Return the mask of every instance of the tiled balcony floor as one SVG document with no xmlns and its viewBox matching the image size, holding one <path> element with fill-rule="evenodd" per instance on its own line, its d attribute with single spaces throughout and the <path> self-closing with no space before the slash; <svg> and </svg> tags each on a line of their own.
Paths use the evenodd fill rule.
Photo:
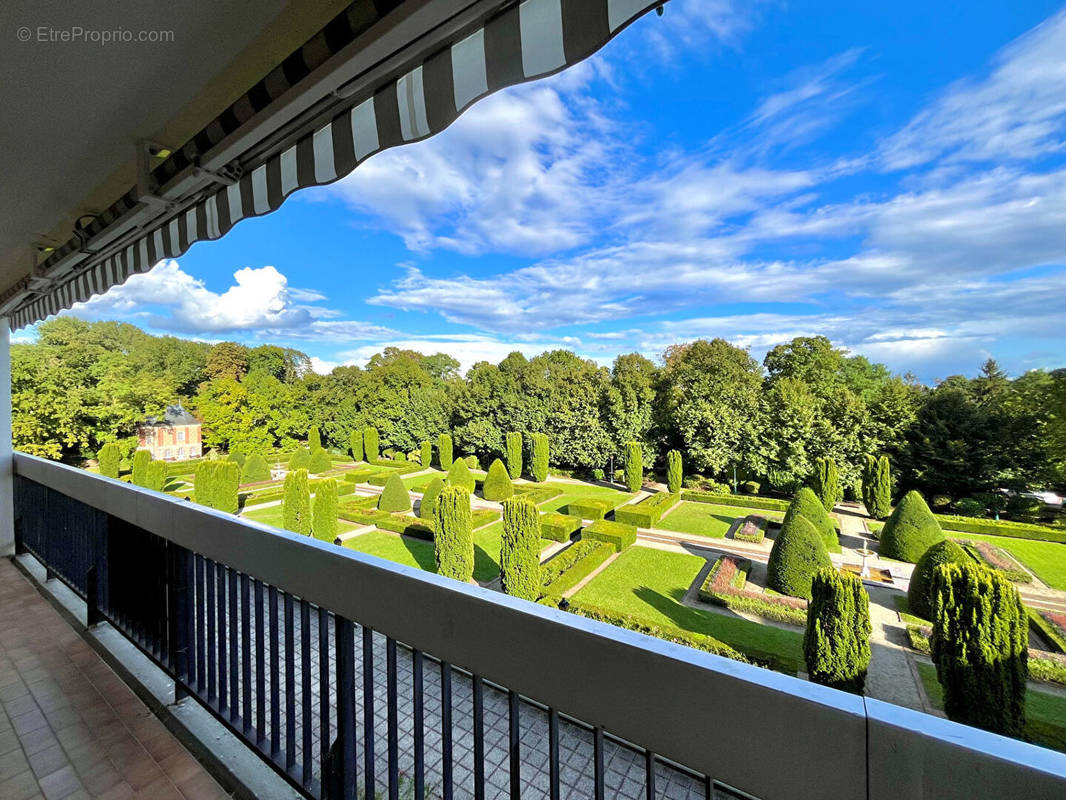
<svg viewBox="0 0 1066 800">
<path fill-rule="evenodd" d="M 129 688 L 7 558 L 0 558 L 0 797 L 4 800 L 144 797 L 154 800 L 224 798 L 226 793 Z"/>
</svg>

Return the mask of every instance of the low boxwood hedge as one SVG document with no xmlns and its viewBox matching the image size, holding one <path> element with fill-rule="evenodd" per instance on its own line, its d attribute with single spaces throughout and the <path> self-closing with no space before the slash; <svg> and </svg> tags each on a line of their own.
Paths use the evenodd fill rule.
<svg viewBox="0 0 1066 800">
<path fill-rule="evenodd" d="M 560 598 L 568 591 L 576 586 L 615 553 L 614 548 L 608 543 L 589 540 L 575 543 L 564 550 L 541 567 L 541 583 L 543 596 Z"/>
<path fill-rule="evenodd" d="M 191 475 L 195 472 L 195 468 L 208 459 L 200 458 L 196 459 L 174 462 L 168 462 L 166 465 L 166 476 L 169 477 L 180 475 Z"/>
<path fill-rule="evenodd" d="M 388 459 L 374 459 L 366 462 L 373 466 L 388 468 L 402 475 L 413 472 L 421 471 L 422 467 L 420 465 L 405 461 L 400 461 Z"/>
<path fill-rule="evenodd" d="M 583 520 L 577 517 L 554 512 L 546 512 L 541 514 L 541 537 L 559 542 L 567 541 L 583 526 Z"/>
<path fill-rule="evenodd" d="M 1066 634 L 1060 632 L 1058 628 L 1043 616 L 1039 610 L 1026 607 L 1030 628 L 1059 652 L 1066 653 Z"/>
<path fill-rule="evenodd" d="M 804 602 L 783 595 L 761 596 L 754 592 L 745 590 L 746 579 L 751 567 L 751 560 L 731 556 L 721 556 L 714 564 L 698 593 L 698 597 L 701 601 L 736 611 L 753 614 L 771 620 L 803 627 L 808 619 Z"/>
<path fill-rule="evenodd" d="M 658 492 L 636 504 L 626 504 L 615 509 L 614 519 L 619 522 L 646 528 L 653 527 L 661 518 L 665 514 L 680 502 L 680 494 L 673 494 L 666 492 Z"/>
<path fill-rule="evenodd" d="M 540 486 L 525 484 L 519 484 L 514 486 L 515 496 L 522 496 L 528 499 L 536 505 L 549 501 L 563 494 L 563 489 L 552 486 Z"/>
<path fill-rule="evenodd" d="M 368 482 L 370 478 L 376 475 L 384 473 L 379 469 L 360 468 L 360 469 L 349 470 L 344 473 L 342 477 L 343 481 L 355 484 Z"/>
<path fill-rule="evenodd" d="M 608 500 L 593 498 L 587 498 L 569 503 L 566 508 L 566 514 L 578 517 L 582 519 L 602 520 L 614 507 L 614 503 Z"/>
<path fill-rule="evenodd" d="M 588 539 L 606 542 L 614 546 L 616 552 L 621 552 L 636 542 L 637 534 L 637 527 L 628 524 L 603 520 L 598 520 L 590 525 L 582 528 L 581 533 L 582 539 Z"/>
<path fill-rule="evenodd" d="M 1003 520 L 979 519 L 960 516 L 933 514 L 944 530 L 1043 541 L 1059 543 L 1066 543 L 1066 532 L 1041 525 Z"/>
<path fill-rule="evenodd" d="M 770 510 L 784 512 L 788 510 L 789 502 L 772 498 L 727 494 L 720 494 L 691 490 L 683 490 L 680 498 L 687 501 Z"/>
</svg>

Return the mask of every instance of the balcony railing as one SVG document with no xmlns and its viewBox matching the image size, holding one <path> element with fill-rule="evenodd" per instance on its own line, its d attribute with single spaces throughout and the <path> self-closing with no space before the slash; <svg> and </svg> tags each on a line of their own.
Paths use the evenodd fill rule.
<svg viewBox="0 0 1066 800">
<path fill-rule="evenodd" d="M 203 705 L 297 788 L 310 797 L 419 797 L 775 798 L 1060 798 L 1066 795 L 1066 756 L 867 698 L 858 697 L 325 544 L 27 455 L 16 454 L 16 542 L 87 601 L 89 622 L 109 621 L 172 677 L 179 693 Z"/>
</svg>

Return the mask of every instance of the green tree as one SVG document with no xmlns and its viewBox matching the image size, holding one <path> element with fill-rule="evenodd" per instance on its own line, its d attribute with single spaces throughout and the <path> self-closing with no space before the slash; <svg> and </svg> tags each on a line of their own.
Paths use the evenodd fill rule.
<svg viewBox="0 0 1066 800">
<path fill-rule="evenodd" d="M 476 487 L 476 480 L 471 472 L 465 460 L 460 458 L 454 460 L 446 478 L 446 483 L 451 486 L 458 486 L 464 488 L 469 493 L 473 493 Z"/>
<path fill-rule="evenodd" d="M 889 460 L 886 455 L 882 455 L 877 461 L 875 467 L 872 471 L 872 481 L 867 508 L 870 515 L 875 519 L 883 520 L 888 518 L 891 513 L 892 480 Z"/>
<path fill-rule="evenodd" d="M 363 430 L 354 430 L 350 433 L 349 444 L 349 448 L 354 461 L 359 462 L 363 460 Z"/>
<path fill-rule="evenodd" d="M 163 491 L 167 480 L 166 467 L 166 463 L 162 461 L 152 460 L 145 469 L 145 480 L 144 487 L 159 492 Z"/>
<path fill-rule="evenodd" d="M 206 461 L 197 466 L 194 476 L 194 495 L 196 503 L 211 508 L 217 507 L 218 499 L 218 462 L 212 461 Z"/>
<path fill-rule="evenodd" d="M 363 437 L 363 445 L 367 461 L 374 461 L 380 459 L 379 444 L 379 436 L 377 428 L 373 427 L 368 427 L 364 430 Z"/>
<path fill-rule="evenodd" d="M 521 432 L 511 431 L 506 434 L 505 445 L 506 443 L 506 457 L 507 471 L 512 479 L 518 479 L 522 477 L 523 461 L 523 438 Z"/>
<path fill-rule="evenodd" d="M 471 527 L 470 493 L 463 486 L 445 486 L 436 500 L 434 514 L 435 529 L 434 548 L 438 574 L 468 583 L 473 576 L 474 556 L 473 538 Z"/>
<path fill-rule="evenodd" d="M 151 459 L 151 454 L 148 450 L 140 449 L 133 454 L 131 476 L 131 481 L 134 485 L 143 487 L 146 486 L 146 473 L 147 467 Z"/>
<path fill-rule="evenodd" d="M 943 532 L 921 494 L 913 490 L 908 492 L 896 507 L 880 534 L 880 554 L 889 558 L 916 563 L 931 546 L 944 539 Z"/>
<path fill-rule="evenodd" d="M 119 475 L 121 456 L 121 452 L 119 446 L 113 442 L 109 442 L 102 447 L 98 454 L 99 473 L 106 477 L 117 479 Z"/>
<path fill-rule="evenodd" d="M 433 454 L 432 443 L 430 440 L 422 440 L 420 447 L 420 462 L 422 467 L 427 469 L 432 466 L 432 452 Z"/>
<path fill-rule="evenodd" d="M 831 458 L 818 458 L 815 463 L 815 468 L 811 480 L 811 488 L 818 497 L 827 512 L 831 511 L 840 500 L 843 494 L 836 462 Z"/>
<path fill-rule="evenodd" d="M 239 509 L 239 498 L 240 468 L 236 463 L 228 461 L 216 462 L 214 479 L 215 487 L 212 493 L 213 507 L 227 513 L 236 514 Z"/>
<path fill-rule="evenodd" d="M 667 481 L 669 492 L 675 494 L 680 492 L 683 484 L 683 478 L 682 455 L 676 450 L 670 450 L 667 454 Z"/>
<path fill-rule="evenodd" d="M 269 480 L 271 476 L 269 467 L 264 457 L 259 453 L 254 453 L 246 459 L 242 473 L 242 483 L 256 483 Z"/>
<path fill-rule="evenodd" d="M 483 485 L 483 493 L 484 499 L 494 501 L 502 501 L 513 496 L 514 490 L 506 468 L 500 459 L 496 459 L 491 464 Z"/>
<path fill-rule="evenodd" d="M 452 438 L 450 434 L 443 433 L 438 435 L 438 456 L 440 469 L 446 471 L 452 467 L 453 459 L 453 445 Z"/>
<path fill-rule="evenodd" d="M 336 538 L 338 530 L 338 485 L 334 479 L 323 479 L 316 487 L 313 501 L 312 518 L 312 530 L 314 537 L 320 540 L 332 543 Z"/>
<path fill-rule="evenodd" d="M 618 356 L 613 363 L 609 383 L 606 388 L 603 413 L 613 452 L 622 452 L 627 442 L 636 441 L 640 443 L 645 462 L 652 463 L 655 459 L 655 449 L 652 441 L 652 431 L 655 419 L 657 370 L 654 364 L 642 355 L 634 353 Z"/>
<path fill-rule="evenodd" d="M 311 427 L 308 437 L 308 446 L 311 453 L 313 454 L 317 451 L 322 449 L 322 443 L 320 431 L 317 427 Z"/>
<path fill-rule="evenodd" d="M 538 509 L 530 500 L 523 498 L 512 498 L 503 501 L 503 529 L 501 539 L 500 563 L 502 588 L 505 593 L 533 601 L 540 595 L 540 515 Z"/>
<path fill-rule="evenodd" d="M 227 456 L 227 460 L 231 461 L 237 464 L 242 470 L 247 458 L 243 448 L 239 447 L 236 447 L 231 449 Z"/>
<path fill-rule="evenodd" d="M 298 469 L 287 473 L 284 484 L 283 497 L 283 527 L 287 530 L 303 535 L 310 535 L 312 522 L 308 474 L 305 469 Z"/>
<path fill-rule="evenodd" d="M 627 442 L 625 450 L 625 478 L 626 488 L 631 492 L 635 492 L 639 491 L 643 483 L 643 473 L 642 454 L 639 442 Z"/>
<path fill-rule="evenodd" d="M 535 481 L 539 482 L 543 482 L 548 478 L 549 455 L 549 444 L 547 435 L 542 433 L 534 433 L 531 438 L 532 444 L 532 476 Z"/>
<path fill-rule="evenodd" d="M 936 568 L 944 564 L 951 563 L 962 565 L 973 563 L 973 560 L 961 546 L 950 540 L 944 540 L 932 545 L 918 560 L 912 574 L 908 588 L 908 604 L 911 612 L 922 619 L 931 620 L 934 614 L 933 608 L 934 604 L 933 592 L 934 574 Z"/>
<path fill-rule="evenodd" d="M 869 597 L 859 577 L 846 573 L 842 574 L 831 568 L 823 568 L 813 576 L 803 648 L 810 681 L 862 695 L 867 669 L 871 658 L 870 637 L 872 629 L 869 611 Z"/>
<path fill-rule="evenodd" d="M 410 510 L 411 506 L 410 496 L 399 473 L 394 472 L 387 480 L 379 499 L 378 506 L 379 510 L 389 512 L 404 512 Z"/>
<path fill-rule="evenodd" d="M 444 480 L 438 477 L 432 479 L 423 492 L 419 508 L 419 518 L 431 520 L 434 518 L 434 511 L 437 498 L 445 485 Z"/>
<path fill-rule="evenodd" d="M 309 472 L 313 474 L 320 474 L 328 471 L 333 468 L 332 462 L 327 451 L 320 447 L 312 452 L 309 460 L 308 467 Z"/>
<path fill-rule="evenodd" d="M 934 616 L 931 649 L 939 680 L 944 690 L 944 709 L 950 719 L 1005 735 L 1019 737 L 1024 734 L 1028 665 L 1028 619 L 1017 590 L 1004 576 L 977 564 L 945 564 L 935 568 L 932 588 Z"/>
<path fill-rule="evenodd" d="M 208 352 L 204 372 L 209 379 L 228 378 L 238 380 L 248 373 L 248 348 L 233 342 L 222 342 L 212 347 Z"/>
<path fill-rule="evenodd" d="M 780 528 L 771 551 L 767 566 L 768 583 L 770 587 L 781 593 L 810 600 L 812 582 L 815 574 L 821 569 L 832 569 L 832 564 L 823 540 L 814 527 L 805 517 L 795 514 Z"/>
</svg>

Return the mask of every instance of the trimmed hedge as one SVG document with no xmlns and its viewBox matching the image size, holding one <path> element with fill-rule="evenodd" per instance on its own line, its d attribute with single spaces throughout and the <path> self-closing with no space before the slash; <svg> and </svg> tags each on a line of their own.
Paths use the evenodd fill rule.
<svg viewBox="0 0 1066 800">
<path fill-rule="evenodd" d="M 243 483 L 255 483 L 269 480 L 271 476 L 269 467 L 264 457 L 258 453 L 252 453 L 245 461 L 242 471 L 242 475 L 241 479 Z"/>
<path fill-rule="evenodd" d="M 767 566 L 768 584 L 772 589 L 791 596 L 811 599 L 811 587 L 814 576 L 820 569 L 833 567 L 823 540 L 814 527 L 804 516 L 795 514 L 780 529 L 770 554 Z"/>
<path fill-rule="evenodd" d="M 944 539 L 943 532 L 928 507 L 923 497 L 916 490 L 909 491 L 895 509 L 879 535 L 881 555 L 915 564 L 931 546 Z"/>
<path fill-rule="evenodd" d="M 376 460 L 380 457 L 380 444 L 378 430 L 374 427 L 366 427 L 363 432 L 363 442 L 364 456 L 367 461 L 372 462 Z"/>
<path fill-rule="evenodd" d="M 943 530 L 1052 542 L 1057 543 L 1066 543 L 1066 532 L 1035 524 L 991 519 L 975 519 L 952 515 L 937 515 L 935 517 Z"/>
<path fill-rule="evenodd" d="M 118 480 L 120 470 L 121 456 L 121 450 L 117 443 L 111 442 L 102 446 L 97 455 L 100 475 Z"/>
<path fill-rule="evenodd" d="M 683 483 L 683 470 L 682 457 L 679 451 L 675 450 L 670 450 L 667 454 L 667 483 L 670 494 L 677 494 L 681 491 Z"/>
<path fill-rule="evenodd" d="M 328 471 L 334 467 L 327 452 L 320 447 L 313 451 L 310 458 L 308 469 L 311 474 L 319 474 Z"/>
<path fill-rule="evenodd" d="M 1035 629 L 1039 636 L 1045 640 L 1060 653 L 1066 653 L 1066 630 L 1060 630 L 1058 626 L 1044 616 L 1041 611 L 1030 607 L 1026 607 L 1030 628 Z"/>
<path fill-rule="evenodd" d="M 839 552 L 840 546 L 835 524 L 829 516 L 816 494 L 809 487 L 803 487 L 797 491 L 782 523 L 783 524 L 793 515 L 798 514 L 804 516 L 817 530 L 828 550 Z"/>
<path fill-rule="evenodd" d="M 543 433 L 534 433 L 531 438 L 532 460 L 531 470 L 533 479 L 537 482 L 544 482 L 548 476 L 549 452 L 549 443 L 547 435 Z"/>
<path fill-rule="evenodd" d="M 622 523 L 603 520 L 599 520 L 581 529 L 581 538 L 610 543 L 620 553 L 636 542 L 637 530 L 635 526 Z"/>
<path fill-rule="evenodd" d="M 615 521 L 634 525 L 638 527 L 647 528 L 653 527 L 660 519 L 680 501 L 679 495 L 663 492 L 659 492 L 648 497 L 636 504 L 626 504 L 615 509 L 614 514 Z"/>
<path fill-rule="evenodd" d="M 764 540 L 768 522 L 766 518 L 755 515 L 749 515 L 740 522 L 736 527 L 733 534 L 733 539 L 737 541 L 741 541 L 758 544 Z"/>
<path fill-rule="evenodd" d="M 151 460 L 151 453 L 145 449 L 139 449 L 134 452 L 132 459 L 131 474 L 131 481 L 134 486 L 146 487 L 145 475 L 148 465 Z"/>
<path fill-rule="evenodd" d="M 503 529 L 501 538 L 500 564 L 502 589 L 507 594 L 529 600 L 536 600 L 540 594 L 540 570 L 539 565 L 540 543 L 540 525 L 539 514 L 534 504 L 523 498 L 510 498 L 503 501 Z M 498 460 L 493 465 L 499 464 L 504 469 L 502 462 Z"/>
<path fill-rule="evenodd" d="M 636 492 L 640 490 L 643 482 L 643 468 L 641 447 L 638 442 L 631 441 L 626 443 L 625 448 L 625 484 L 629 492 Z"/>
<path fill-rule="evenodd" d="M 438 454 L 438 463 L 441 469 L 446 471 L 451 468 L 453 461 L 453 442 L 450 434 L 443 433 L 438 435 L 438 442 L 437 446 Z"/>
<path fill-rule="evenodd" d="M 531 500 L 534 504 L 539 505 L 563 494 L 563 489 L 549 486 L 539 487 L 524 485 L 516 485 L 514 488 L 516 495 L 521 495 Z"/>
<path fill-rule="evenodd" d="M 431 467 L 432 463 L 433 446 L 431 441 L 426 440 L 421 442 L 420 449 L 420 464 L 422 467 L 427 469 Z"/>
<path fill-rule="evenodd" d="M 838 470 L 835 460 L 831 458 L 816 458 L 814 474 L 811 479 L 810 486 L 827 512 L 831 511 L 835 505 L 843 497 Z"/>
<path fill-rule="evenodd" d="M 474 560 L 474 551 L 471 522 L 470 492 L 462 486 L 449 485 L 443 489 L 437 499 L 435 506 L 434 529 L 436 533 L 434 537 L 435 555 L 439 574 L 466 582 L 470 580 L 473 574 Z"/>
<path fill-rule="evenodd" d="M 312 426 L 309 431 L 308 438 L 308 448 L 313 455 L 316 451 L 322 450 L 322 443 L 320 431 L 317 426 Z"/>
<path fill-rule="evenodd" d="M 431 520 L 434 516 L 434 511 L 436 499 L 445 486 L 444 480 L 439 477 L 435 477 L 424 489 L 422 495 L 419 508 L 419 516 L 424 519 Z"/>
<path fill-rule="evenodd" d="M 355 484 L 368 482 L 371 477 L 380 473 L 380 470 L 364 468 L 363 469 L 347 470 L 341 477 L 343 481 L 349 482 Z"/>
<path fill-rule="evenodd" d="M 460 487 L 472 494 L 476 488 L 476 479 L 470 471 L 466 462 L 462 458 L 454 460 L 449 470 L 445 481 L 447 485 Z"/>
<path fill-rule="evenodd" d="M 593 498 L 587 498 L 567 504 L 566 511 L 567 515 L 575 516 L 585 519 L 602 520 L 614 507 L 614 503 L 608 500 Z"/>
<path fill-rule="evenodd" d="M 379 498 L 378 509 L 387 512 L 405 512 L 411 509 L 411 503 L 409 494 L 399 474 L 393 473 L 389 477 Z"/>
<path fill-rule="evenodd" d="M 607 543 L 590 540 L 575 543 L 566 548 L 540 568 L 540 594 L 546 597 L 561 598 L 616 553 L 614 547 Z"/>
<path fill-rule="evenodd" d="M 751 567 L 751 561 L 733 556 L 720 556 L 712 567 L 698 593 L 698 599 L 703 602 L 727 608 L 731 610 L 754 614 L 775 621 L 801 626 L 806 622 L 806 603 L 795 598 L 754 593 L 745 589 L 746 579 Z"/>
<path fill-rule="evenodd" d="M 309 535 L 311 531 L 311 519 L 310 496 L 308 482 L 308 476 L 306 470 L 300 469 L 289 472 L 286 476 L 284 487 L 283 516 L 283 527 L 287 530 L 304 535 Z"/>
<path fill-rule="evenodd" d="M 363 438 L 363 432 L 360 430 L 355 430 L 351 432 L 349 440 L 349 448 L 354 462 L 358 462 L 362 461 L 364 457 Z"/>
<path fill-rule="evenodd" d="M 686 501 L 751 508 L 784 512 L 788 510 L 790 502 L 769 498 L 723 494 L 690 490 L 686 490 L 681 492 L 681 499 Z"/>
<path fill-rule="evenodd" d="M 520 432 L 511 431 L 505 434 L 505 453 L 507 470 L 512 480 L 521 478 L 523 466 L 523 438 Z"/>
<path fill-rule="evenodd" d="M 308 449 L 300 447 L 293 453 L 288 462 L 288 468 L 290 471 L 301 470 L 310 470 L 311 462 L 311 455 Z"/>
<path fill-rule="evenodd" d="M 1031 583 L 1034 577 L 1022 568 L 1010 553 L 1004 549 L 983 541 L 959 541 L 959 543 L 968 554 L 976 561 L 996 571 L 1014 583 Z"/>
<path fill-rule="evenodd" d="M 200 458 L 176 462 L 167 462 L 167 477 L 179 475 L 194 474 L 196 467 L 208 460 Z"/>
<path fill-rule="evenodd" d="M 946 564 L 935 569 L 933 581 L 934 621 L 930 645 L 939 680 L 944 690 L 944 709 L 949 719 L 1005 735 L 1021 737 L 1025 729 L 1025 708 L 1028 672 L 1028 619 L 1017 590 L 1007 579 L 982 566 Z"/>
<path fill-rule="evenodd" d="M 540 521 L 542 538 L 560 542 L 568 541 L 574 533 L 581 529 L 584 521 L 580 518 L 564 514 L 552 512 L 541 513 Z"/>
<path fill-rule="evenodd" d="M 502 501 L 514 497 L 514 489 L 506 468 L 501 460 L 497 458 L 492 462 L 484 482 L 482 493 L 485 500 L 496 501 Z"/>
<path fill-rule="evenodd" d="M 338 505 L 337 482 L 332 479 L 325 479 L 316 489 L 313 501 L 312 518 L 312 531 L 315 538 L 332 544 L 336 538 L 338 529 Z"/>
<path fill-rule="evenodd" d="M 910 610 L 915 616 L 925 619 L 933 619 L 933 598 L 932 591 L 934 570 L 939 566 L 950 563 L 962 565 L 974 563 L 971 558 L 960 545 L 949 539 L 933 544 L 919 559 L 912 573 L 907 596 Z"/>
<path fill-rule="evenodd" d="M 389 469 L 401 475 L 421 471 L 420 465 L 403 461 L 399 461 L 391 459 L 375 459 L 367 462 L 372 466 Z"/>
<path fill-rule="evenodd" d="M 817 572 L 812 583 L 812 598 L 808 610 L 803 646 L 809 679 L 813 682 L 862 695 L 871 655 L 870 636 L 872 629 L 869 611 L 869 598 L 860 578 L 851 574 L 838 572 L 830 567 Z"/>
<path fill-rule="evenodd" d="M 149 462 L 145 470 L 145 488 L 158 492 L 162 492 L 167 480 L 166 471 L 166 464 L 162 461 L 156 461 L 154 460 Z"/>
</svg>

